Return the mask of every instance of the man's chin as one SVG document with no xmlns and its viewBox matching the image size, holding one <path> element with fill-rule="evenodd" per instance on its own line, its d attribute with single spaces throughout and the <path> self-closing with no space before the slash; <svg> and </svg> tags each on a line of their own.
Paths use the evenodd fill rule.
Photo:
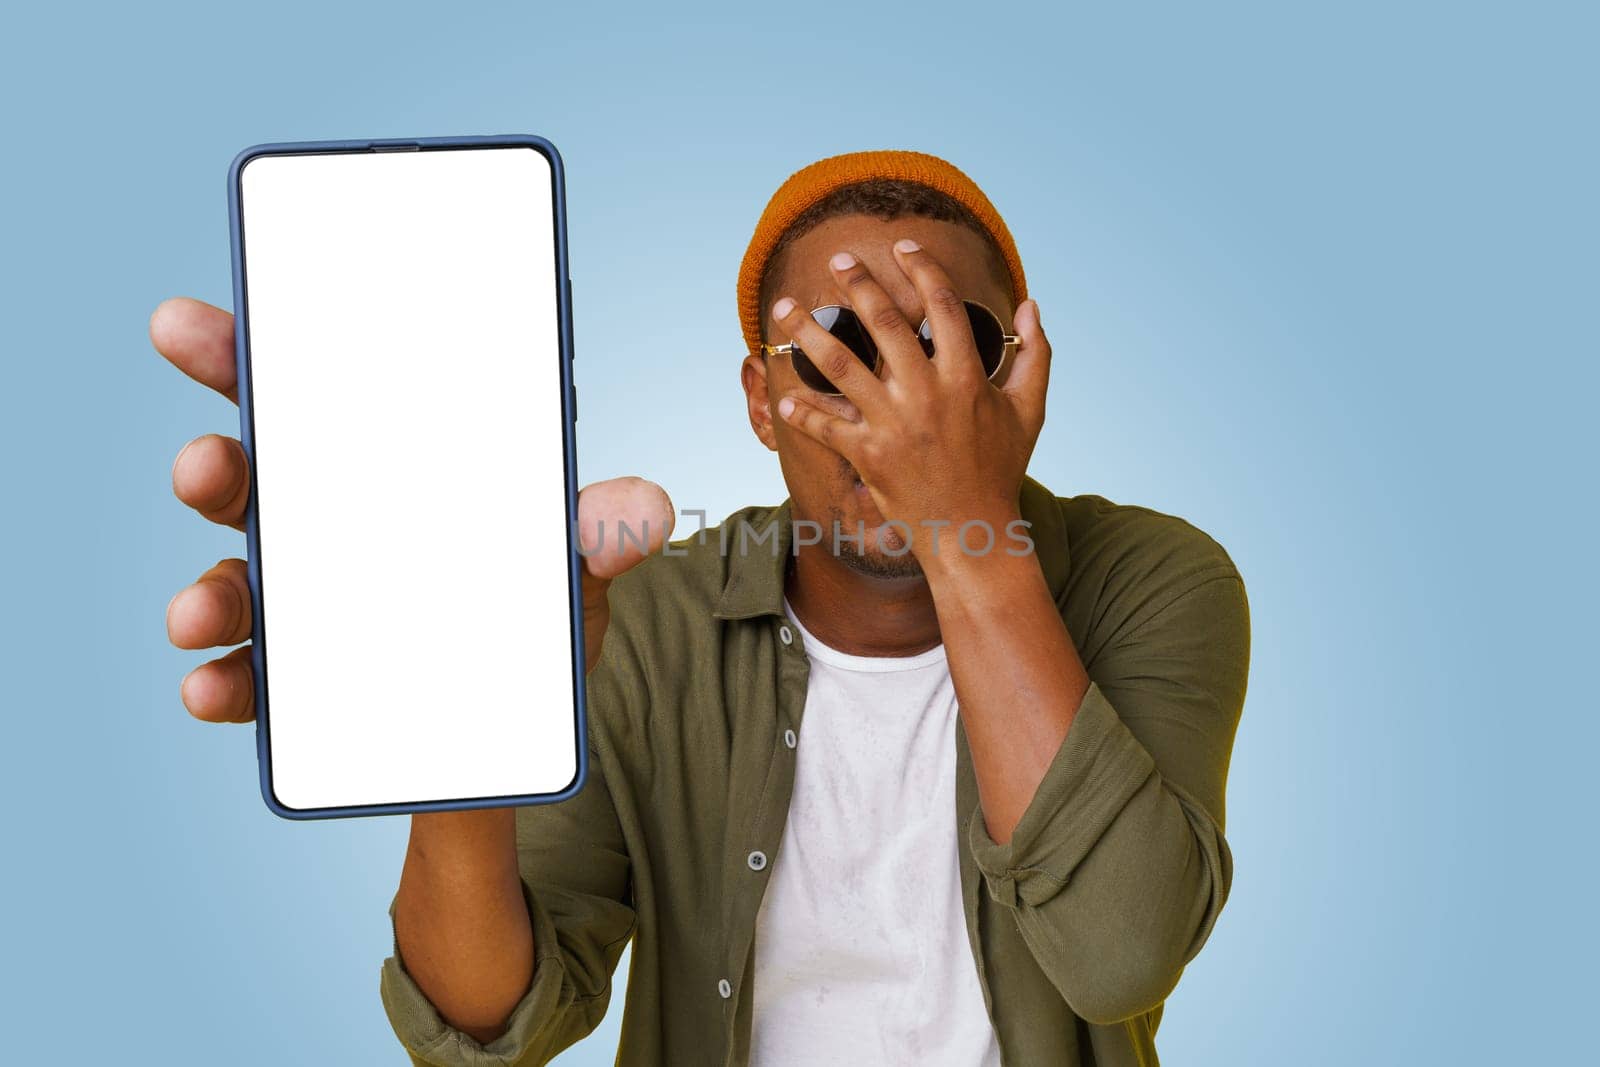
<svg viewBox="0 0 1600 1067">
<path fill-rule="evenodd" d="M 863 488 L 854 494 L 853 507 L 835 507 L 822 535 L 822 544 L 846 565 L 858 573 L 881 578 L 921 577 L 924 572 L 906 540 L 907 532 L 901 524 L 888 525 L 867 491 Z"/>
<path fill-rule="evenodd" d="M 852 545 L 843 545 L 837 557 L 851 570 L 869 577 L 884 579 L 893 578 L 915 578 L 924 576 L 920 563 L 910 551 L 896 557 L 877 550 L 857 554 Z"/>
</svg>

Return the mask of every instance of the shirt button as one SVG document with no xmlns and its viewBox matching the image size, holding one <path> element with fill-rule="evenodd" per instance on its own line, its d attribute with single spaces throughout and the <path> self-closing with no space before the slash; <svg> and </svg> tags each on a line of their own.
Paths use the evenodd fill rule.
<svg viewBox="0 0 1600 1067">
<path fill-rule="evenodd" d="M 747 859 L 747 863 L 751 870 L 758 871 L 764 869 L 767 864 L 767 858 L 762 851 L 757 850 L 749 853 Z"/>
<path fill-rule="evenodd" d="M 786 746 L 792 749 L 796 747 L 797 741 L 797 735 L 793 729 L 786 729 L 783 736 Z"/>
<path fill-rule="evenodd" d="M 718 986 L 718 990 L 721 997 L 727 1000 L 731 995 L 731 986 L 727 978 L 719 979 Z"/>
<path fill-rule="evenodd" d="M 782 624 L 779 628 L 779 636 L 782 643 L 787 646 L 792 644 L 793 638 L 793 632 L 787 624 Z"/>
</svg>

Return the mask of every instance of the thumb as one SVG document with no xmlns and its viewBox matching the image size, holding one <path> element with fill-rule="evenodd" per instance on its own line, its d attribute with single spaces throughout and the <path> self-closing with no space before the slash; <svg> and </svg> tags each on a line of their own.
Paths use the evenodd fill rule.
<svg viewBox="0 0 1600 1067">
<path fill-rule="evenodd" d="M 610 619 L 608 590 L 612 580 L 664 545 L 674 523 L 674 511 L 670 498 L 660 486 L 639 477 L 625 477 L 592 484 L 579 492 L 578 548 L 585 562 L 582 575 L 583 615 L 587 674 L 598 663 Z"/>
<path fill-rule="evenodd" d="M 630 476 L 594 483 L 580 490 L 578 505 L 578 530 L 579 550 L 584 559 L 586 589 L 592 578 L 607 582 L 641 562 L 647 555 L 660 549 L 670 535 L 675 518 L 672 500 L 659 485 L 642 478 Z"/>
</svg>

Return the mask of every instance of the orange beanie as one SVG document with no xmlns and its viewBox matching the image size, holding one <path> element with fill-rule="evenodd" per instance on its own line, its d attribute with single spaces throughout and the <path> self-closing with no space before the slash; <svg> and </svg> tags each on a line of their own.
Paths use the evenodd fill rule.
<svg viewBox="0 0 1600 1067">
<path fill-rule="evenodd" d="M 996 242 L 1010 275 L 1015 302 L 1019 304 L 1028 296 L 1023 268 L 1009 229 L 986 195 L 964 172 L 942 158 L 917 151 L 899 150 L 871 150 L 836 155 L 819 160 L 790 175 L 771 197 L 757 225 L 741 265 L 736 289 L 741 326 L 749 353 L 761 353 L 759 290 L 762 273 L 779 239 L 802 212 L 840 187 L 875 178 L 899 179 L 925 185 L 950 196 L 970 210 Z"/>
</svg>

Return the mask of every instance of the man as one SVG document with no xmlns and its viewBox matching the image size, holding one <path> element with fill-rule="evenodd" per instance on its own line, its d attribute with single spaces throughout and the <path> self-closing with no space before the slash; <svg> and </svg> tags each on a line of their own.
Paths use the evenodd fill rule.
<svg viewBox="0 0 1600 1067">
<path fill-rule="evenodd" d="M 741 267 L 737 296 L 748 351 L 740 370 L 754 435 L 778 456 L 790 497 L 777 507 L 751 507 L 663 548 L 673 507 L 660 488 L 633 478 L 593 485 L 581 495 L 592 775 L 578 797 L 543 807 L 416 815 L 393 914 L 396 952 L 382 966 L 382 1001 L 414 1064 L 541 1065 L 600 1023 L 623 946 L 633 943 L 619 1064 L 1152 1064 L 1163 1001 L 1207 938 L 1226 899 L 1233 868 L 1223 833 L 1225 773 L 1246 690 L 1250 628 L 1242 577 L 1221 545 L 1180 518 L 1094 496 L 1058 497 L 1024 475 L 1043 420 L 1051 352 L 1009 231 L 982 191 L 949 162 L 919 152 L 877 151 L 829 157 L 793 174 L 770 200 Z M 228 645 L 249 639 L 250 600 L 242 561 L 227 560 L 173 598 L 168 633 L 181 648 Z M 233 397 L 232 320 L 221 310 L 181 299 L 161 305 L 151 323 L 155 346 L 191 375 Z M 238 442 L 213 435 L 192 441 L 174 464 L 174 492 L 212 521 L 240 525 L 249 474 Z M 190 713 L 213 722 L 253 717 L 246 648 L 192 671 L 181 688 Z M 615 533 L 618 522 L 649 533 L 649 552 Z"/>
</svg>

